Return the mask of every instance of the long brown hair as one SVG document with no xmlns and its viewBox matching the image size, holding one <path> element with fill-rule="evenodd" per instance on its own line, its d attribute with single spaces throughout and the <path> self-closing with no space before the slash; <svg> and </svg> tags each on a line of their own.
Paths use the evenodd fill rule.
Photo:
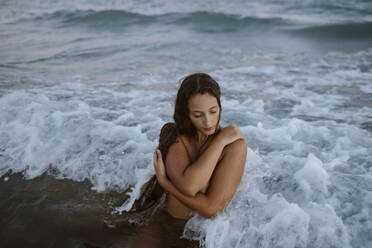
<svg viewBox="0 0 372 248">
<path fill-rule="evenodd" d="M 175 107 L 173 116 L 174 120 L 174 123 L 166 123 L 162 128 L 160 132 L 158 148 L 162 155 L 164 162 L 169 148 L 174 143 L 179 135 L 184 135 L 190 137 L 196 137 L 197 132 L 189 117 L 189 112 L 188 103 L 191 98 L 197 94 L 203 94 L 207 93 L 215 97 L 218 103 L 220 110 L 219 122 L 221 114 L 221 105 L 220 98 L 221 94 L 219 85 L 212 77 L 204 73 L 196 73 L 188 76 L 183 79 L 179 88 L 175 102 Z M 131 210 L 132 211 L 139 212 L 148 209 L 158 203 L 164 191 L 158 182 L 155 174 L 151 179 L 142 186 L 140 197 L 135 202 Z"/>
</svg>

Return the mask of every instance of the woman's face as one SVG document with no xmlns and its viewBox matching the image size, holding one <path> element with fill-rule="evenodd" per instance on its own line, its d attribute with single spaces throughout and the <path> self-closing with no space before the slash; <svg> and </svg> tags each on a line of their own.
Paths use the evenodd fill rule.
<svg viewBox="0 0 372 248">
<path fill-rule="evenodd" d="M 189 99 L 188 103 L 189 113 L 189 117 L 191 121 L 197 130 L 198 134 L 209 135 L 214 134 L 218 125 L 220 110 L 217 100 L 214 96 L 208 93 L 202 94 L 197 94 Z"/>
</svg>

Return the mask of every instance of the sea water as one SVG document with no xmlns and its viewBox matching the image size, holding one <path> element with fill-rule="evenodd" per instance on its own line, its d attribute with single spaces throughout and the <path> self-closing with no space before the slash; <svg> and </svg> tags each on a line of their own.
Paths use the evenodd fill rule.
<svg viewBox="0 0 372 248">
<path fill-rule="evenodd" d="M 137 226 L 119 230 L 107 230 L 100 226 L 104 218 L 113 215 L 124 216 L 139 193 L 141 185 L 153 175 L 152 154 L 157 145 L 159 132 L 163 124 L 172 120 L 175 95 L 181 78 L 193 72 L 207 72 L 218 81 L 222 89 L 222 125 L 238 124 L 246 138 L 248 153 L 244 174 L 236 194 L 225 210 L 212 219 L 195 216 L 186 223 L 181 239 L 196 240 L 201 247 L 372 247 L 372 3 L 366 0 L 252 1 L 235 0 L 181 1 L 157 0 L 136 1 L 112 0 L 44 1 L 2 0 L 0 6 L 0 245 L 12 247 L 16 245 L 42 247 L 125 247 L 140 230 Z"/>
</svg>

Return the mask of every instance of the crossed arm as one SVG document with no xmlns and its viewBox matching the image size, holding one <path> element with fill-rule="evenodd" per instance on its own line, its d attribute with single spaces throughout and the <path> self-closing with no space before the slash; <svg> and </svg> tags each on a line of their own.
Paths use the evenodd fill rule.
<svg viewBox="0 0 372 248">
<path fill-rule="evenodd" d="M 208 147 L 197 160 L 192 163 L 191 162 L 185 147 L 184 143 L 179 140 L 183 137 L 179 137 L 174 144 L 170 145 L 165 162 L 165 169 L 167 174 L 177 189 L 183 194 L 189 196 L 194 196 L 204 188 L 206 187 L 218 162 L 224 148 L 223 143 L 219 139 L 215 138 Z"/>
<path fill-rule="evenodd" d="M 197 193 L 191 196 L 183 194 L 167 177 L 163 160 L 160 151 L 155 151 L 154 158 L 154 165 L 158 181 L 163 188 L 179 200 L 202 216 L 208 218 L 212 217 L 222 210 L 231 200 L 239 185 L 244 170 L 246 158 L 247 148 L 244 139 L 238 139 L 223 148 L 224 154 L 222 160 L 218 162 L 218 166 L 216 168 L 217 160 L 213 167 L 211 174 L 211 179 L 206 193 Z"/>
</svg>

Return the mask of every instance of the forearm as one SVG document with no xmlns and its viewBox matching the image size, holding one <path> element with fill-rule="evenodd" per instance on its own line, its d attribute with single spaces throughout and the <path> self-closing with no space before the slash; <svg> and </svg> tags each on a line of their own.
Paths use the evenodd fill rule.
<svg viewBox="0 0 372 248">
<path fill-rule="evenodd" d="M 208 183 L 219 160 L 221 156 L 224 146 L 222 142 L 216 137 L 211 143 L 208 147 L 201 155 L 197 160 L 186 168 L 183 174 L 183 185 L 187 185 L 189 195 L 194 196 L 196 193 L 201 191 Z"/>
<path fill-rule="evenodd" d="M 213 204 L 213 203 L 212 199 L 207 196 L 208 195 L 202 193 L 198 193 L 194 196 L 189 196 L 185 195 L 178 190 L 173 184 L 171 181 L 167 180 L 167 181 L 162 183 L 163 188 L 170 194 L 172 195 L 187 206 L 198 213 L 200 215 L 206 218 L 210 218 L 214 216 L 218 212 L 223 209 L 223 207 L 219 209 L 216 208 L 217 204 Z"/>
<path fill-rule="evenodd" d="M 188 207 L 194 210 L 204 217 L 211 217 L 219 212 L 230 202 L 238 187 L 244 170 L 247 152 L 247 148 L 244 140 L 239 140 L 227 146 L 222 159 L 214 172 L 207 190 L 206 194 L 197 193 L 194 197 L 187 196 L 178 191 L 171 181 L 166 178 L 166 176 L 162 176 L 159 181 L 165 190 L 167 191 Z"/>
</svg>

